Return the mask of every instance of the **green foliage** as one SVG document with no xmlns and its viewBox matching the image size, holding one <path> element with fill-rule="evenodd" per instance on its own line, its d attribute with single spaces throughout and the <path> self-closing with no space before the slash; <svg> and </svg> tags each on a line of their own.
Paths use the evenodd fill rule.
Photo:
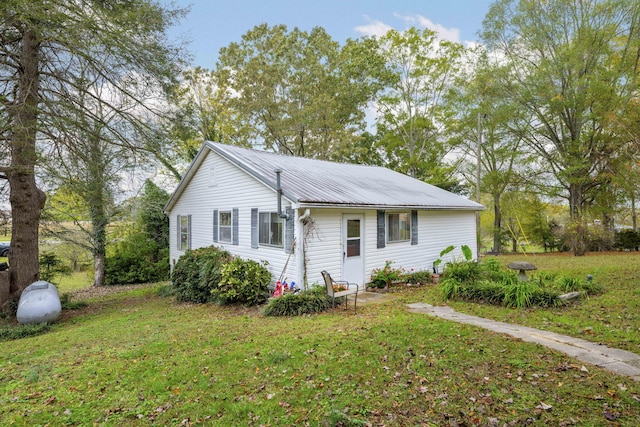
<svg viewBox="0 0 640 427">
<path fill-rule="evenodd" d="M 442 276 L 444 280 L 449 279 L 454 279 L 463 282 L 469 282 L 474 281 L 479 279 L 482 273 L 480 265 L 478 262 L 470 262 L 453 262 L 448 264 Z"/>
<path fill-rule="evenodd" d="M 610 184 L 616 175 L 629 176 L 637 157 L 629 155 L 621 132 L 611 120 L 612 116 L 620 117 L 615 122 L 624 123 L 629 110 L 634 107 L 637 88 L 637 47 L 636 21 L 640 10 L 638 2 L 614 1 L 573 2 L 564 0 L 541 2 L 494 1 L 483 23 L 482 38 L 488 51 L 492 52 L 498 66 L 505 71 L 493 73 L 500 92 L 499 98 L 530 115 L 524 126 L 518 126 L 516 134 L 536 153 L 542 169 L 553 176 L 558 184 L 547 187 L 547 194 L 568 199 L 571 220 L 567 242 L 576 255 L 583 255 L 587 247 L 584 237 L 586 231 L 582 223 L 590 206 L 599 201 L 604 208 L 616 187 Z M 523 55 L 523 52 L 538 52 L 538 55 Z M 553 125 L 531 125 L 532 123 Z"/>
<path fill-rule="evenodd" d="M 145 283 L 163 281 L 169 279 L 169 227 L 168 218 L 162 210 L 169 197 L 168 193 L 147 180 L 144 186 L 142 194 L 138 201 L 138 214 L 133 225 L 123 229 L 124 236 L 112 235 L 116 242 L 111 248 L 106 259 L 105 272 L 105 285 Z"/>
<path fill-rule="evenodd" d="M 54 279 L 58 276 L 67 276 L 71 274 L 71 268 L 63 263 L 63 262 L 55 253 L 49 252 L 44 252 L 39 256 L 40 274 L 40 279 L 55 284 Z"/>
<path fill-rule="evenodd" d="M 468 245 L 462 245 L 461 248 L 462 253 L 466 261 L 471 261 L 473 257 L 472 252 L 472 251 Z"/>
<path fill-rule="evenodd" d="M 30 337 L 40 335 L 50 330 L 52 326 L 47 323 L 41 323 L 39 324 L 24 324 L 0 326 L 0 342 Z"/>
<path fill-rule="evenodd" d="M 402 280 L 405 276 L 405 272 L 402 268 L 398 268 L 392 267 L 393 261 L 386 261 L 384 267 L 380 269 L 373 269 L 371 273 L 371 283 L 375 286 L 373 287 L 383 288 L 391 284 L 392 282 Z"/>
<path fill-rule="evenodd" d="M 269 295 L 268 286 L 271 281 L 272 276 L 266 267 L 266 262 L 260 263 L 253 260 L 246 260 L 239 258 L 234 258 L 223 265 L 220 274 L 220 279 L 218 283 L 214 285 L 211 291 L 217 302 L 226 303 L 240 303 L 251 306 L 263 303 Z"/>
<path fill-rule="evenodd" d="M 136 227 L 128 230 L 125 238 L 112 245 L 113 254 L 107 255 L 105 269 L 105 285 L 120 285 L 164 281 L 169 278 L 169 254 L 168 247 L 162 247 Z"/>
<path fill-rule="evenodd" d="M 404 279 L 406 283 L 413 284 L 424 284 L 433 282 L 433 278 L 431 272 L 427 271 L 412 271 L 405 274 Z"/>
<path fill-rule="evenodd" d="M 532 294 L 536 288 L 536 285 L 532 282 L 517 281 L 517 280 L 505 286 L 504 300 L 503 301 L 504 305 L 508 307 L 523 308 L 531 306 L 532 301 Z"/>
<path fill-rule="evenodd" d="M 452 277 L 451 278 L 445 279 L 440 282 L 441 291 L 444 299 L 456 299 L 462 297 L 461 292 L 462 286 L 462 282 L 456 278 Z"/>
<path fill-rule="evenodd" d="M 504 268 L 497 258 L 488 258 L 480 262 L 460 261 L 448 264 L 440 284 L 442 297 L 446 299 L 457 299 L 481 302 L 513 308 L 523 308 L 532 306 L 547 307 L 561 305 L 563 302 L 557 298 L 561 293 L 577 290 L 590 294 L 602 292 L 602 287 L 594 283 L 543 272 L 538 272 L 525 282 L 519 280 L 515 271 Z"/>
<path fill-rule="evenodd" d="M 180 257 L 175 265 L 171 276 L 171 280 L 174 287 L 178 301 L 186 301 L 198 303 L 205 303 L 213 301 L 215 297 L 212 291 L 222 278 L 222 269 L 224 265 L 232 259 L 232 255 L 228 252 L 214 246 L 204 248 L 200 248 L 193 250 L 188 250 Z"/>
<path fill-rule="evenodd" d="M 285 25 L 270 26 L 262 23 L 244 34 L 241 41 L 232 43 L 220 50 L 217 74 L 218 84 L 231 92 L 243 93 L 241 97 L 223 96 L 224 107 L 235 112 L 236 135 L 246 133 L 240 140 L 248 141 L 259 140 L 264 144 L 264 148 L 287 154 L 325 158 L 331 157 L 335 150 L 341 151 L 341 146 L 350 147 L 353 142 L 359 140 L 361 131 L 365 128 L 365 107 L 381 87 L 377 79 L 382 72 L 384 63 L 378 52 L 378 45 L 374 39 L 348 40 L 342 48 L 323 28 L 317 27 L 308 32 L 296 28 L 290 31 Z"/>
<path fill-rule="evenodd" d="M 447 155 L 452 149 L 449 138 L 445 137 L 445 124 L 452 121 L 453 112 L 444 101 L 446 93 L 450 90 L 456 75 L 462 68 L 460 64 L 463 47 L 459 44 L 438 39 L 437 34 L 429 29 L 419 30 L 413 27 L 401 32 L 393 30 L 389 31 L 379 40 L 380 50 L 386 61 L 387 84 L 384 95 L 378 98 L 377 103 L 380 110 L 377 131 L 382 136 L 379 145 L 379 151 L 383 152 L 387 167 L 436 185 L 450 188 L 456 186 L 455 167 L 446 163 Z"/>
<path fill-rule="evenodd" d="M 640 248 L 640 232 L 629 229 L 620 231 L 615 233 L 615 242 L 614 244 L 615 248 L 625 250 L 638 251 Z"/>
<path fill-rule="evenodd" d="M 163 213 L 164 206 L 170 197 L 169 193 L 159 187 L 150 180 L 146 180 L 139 203 L 137 221 L 142 225 L 142 229 L 147 238 L 151 239 L 157 243 L 159 247 L 169 247 L 169 218 Z"/>
<path fill-rule="evenodd" d="M 271 298 L 264 311 L 265 316 L 297 316 L 318 313 L 326 310 L 332 306 L 324 286 L 314 286 L 309 290 L 295 293 L 291 293 L 275 298 Z"/>
<path fill-rule="evenodd" d="M 439 255 L 439 258 L 435 260 L 433 264 L 434 270 L 434 272 L 437 272 L 437 269 L 439 265 L 443 262 L 442 257 L 451 252 L 455 249 L 455 246 L 451 245 L 441 251 Z"/>
</svg>

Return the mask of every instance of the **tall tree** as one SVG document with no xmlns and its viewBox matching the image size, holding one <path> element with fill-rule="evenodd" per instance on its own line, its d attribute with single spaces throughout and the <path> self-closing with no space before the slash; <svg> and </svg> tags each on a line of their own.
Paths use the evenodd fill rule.
<svg viewBox="0 0 640 427">
<path fill-rule="evenodd" d="M 571 218 L 576 223 L 575 230 L 582 230 L 586 211 L 594 199 L 594 193 L 608 181 L 610 160 L 620 149 L 620 139 L 607 128 L 607 114 L 622 114 L 630 99 L 637 93 L 638 55 L 640 39 L 640 3 L 623 0 L 498 0 L 492 5 L 483 25 L 482 37 L 489 49 L 497 53 L 495 62 L 504 64 L 510 75 L 502 81 L 503 94 L 514 103 L 529 111 L 533 118 L 528 129 L 522 135 L 527 144 L 545 160 L 547 168 L 564 190 L 562 196 L 568 200 Z M 577 256 L 583 253 L 584 244 L 578 244 L 574 250 Z"/>
<path fill-rule="evenodd" d="M 493 251 L 501 252 L 503 236 L 507 233 L 503 223 L 502 200 L 504 195 L 513 191 L 524 191 L 526 182 L 533 183 L 536 175 L 528 152 L 522 140 L 520 129 L 528 124 L 530 115 L 500 97 L 500 87 L 496 83 L 496 74 L 498 70 L 489 63 L 484 49 L 479 48 L 467 52 L 466 63 L 472 65 L 462 72 L 455 87 L 446 100 L 457 113 L 458 120 L 450 121 L 446 131 L 460 141 L 455 144 L 464 156 L 464 166 L 460 169 L 473 193 L 479 189 L 481 200 L 483 194 L 491 196 L 489 205 L 493 207 Z"/>
<path fill-rule="evenodd" d="M 128 120 L 123 120 L 118 111 L 124 111 L 136 104 L 127 106 L 128 98 L 115 97 L 111 92 L 111 86 L 98 77 L 89 79 L 83 72 L 74 82 L 76 97 L 68 93 L 68 97 L 83 109 L 66 111 L 63 123 L 48 132 L 55 138 L 55 149 L 50 151 L 47 161 L 41 164 L 43 180 L 55 188 L 64 190 L 74 196 L 80 202 L 72 209 L 60 209 L 52 213 L 59 218 L 64 217 L 63 221 L 46 230 L 60 239 L 77 245 L 91 252 L 94 262 L 94 286 L 105 285 L 105 264 L 107 237 L 107 229 L 114 211 L 114 203 L 121 181 L 127 177 L 126 172 L 136 166 L 138 158 L 145 154 L 144 145 Z M 73 223 L 72 231 L 65 227 L 64 223 Z M 95 99 L 110 99 L 108 105 Z M 65 123 L 75 126 L 64 127 Z"/>
<path fill-rule="evenodd" d="M 283 24 L 272 27 L 262 24 L 247 32 L 239 43 L 232 43 L 221 50 L 216 72 L 218 82 L 227 92 L 226 99 L 233 113 L 233 120 L 240 129 L 247 130 L 247 138 L 253 145 L 286 154 L 308 157 L 329 158 L 342 145 L 356 141 L 365 128 L 365 107 L 380 87 L 376 76 L 382 65 L 373 39 L 349 40 L 342 47 L 329 36 L 324 29 L 317 27 L 308 32 L 297 29 L 290 31 Z"/>
<path fill-rule="evenodd" d="M 168 43 L 165 36 L 166 28 L 184 13 L 180 10 L 169 10 L 150 0 L 102 0 L 66 1 L 58 0 L 40 1 L 4 0 L 0 13 L 0 110 L 1 138 L 5 151 L 10 153 L 10 159 L 0 170 L 8 180 L 13 221 L 10 261 L 11 297 L 16 300 L 24 288 L 38 278 L 38 229 L 45 196 L 36 183 L 35 168 L 46 156 L 46 151 L 56 145 L 57 130 L 79 126 L 73 114 L 70 121 L 64 121 L 66 111 L 79 111 L 91 117 L 93 112 L 74 102 L 83 87 L 75 87 L 76 78 L 88 69 L 91 76 L 98 76 L 109 85 L 112 95 L 128 98 L 137 108 L 121 111 L 114 109 L 122 118 L 144 130 L 146 121 L 139 119 L 146 114 L 152 114 L 152 104 L 143 102 L 151 92 L 158 94 L 174 77 L 179 60 L 179 50 Z M 108 105 L 112 98 L 102 99 L 91 93 L 87 93 L 96 103 Z M 120 143 L 126 144 L 126 138 L 120 138 Z"/>
<path fill-rule="evenodd" d="M 444 187 L 450 186 L 455 166 L 445 164 L 445 157 L 452 149 L 444 135 L 443 131 L 447 122 L 453 115 L 445 102 L 445 96 L 452 87 L 461 64 L 461 55 L 464 50 L 460 44 L 438 39 L 436 33 L 427 29 L 421 30 L 411 28 L 403 32 L 391 30 L 379 40 L 382 55 L 385 59 L 386 70 L 391 79 L 385 89 L 385 93 L 376 100 L 378 111 L 378 132 L 381 136 L 381 146 L 385 153 L 387 162 L 390 167 L 414 177 L 422 179 Z"/>
<path fill-rule="evenodd" d="M 232 143 L 238 145 L 244 145 L 244 133 L 231 121 L 231 113 L 225 100 L 225 89 L 218 84 L 215 72 L 199 67 L 183 71 L 180 83 L 172 89 L 170 99 L 170 111 L 166 118 L 161 121 L 163 127 L 168 131 L 164 134 L 171 142 L 159 140 L 148 140 L 148 148 L 177 181 L 181 180 L 183 171 L 194 158 L 205 140 L 219 142 Z"/>
</svg>

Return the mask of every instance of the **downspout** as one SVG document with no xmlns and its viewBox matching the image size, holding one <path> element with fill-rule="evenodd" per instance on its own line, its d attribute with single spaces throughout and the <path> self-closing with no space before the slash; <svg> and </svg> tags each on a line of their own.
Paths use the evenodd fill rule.
<svg viewBox="0 0 640 427">
<path fill-rule="evenodd" d="M 276 180 L 277 202 L 277 207 L 278 213 L 280 218 L 287 220 L 289 219 L 287 214 L 282 211 L 282 194 L 283 194 L 281 186 L 281 174 L 282 170 L 281 169 L 277 169 L 275 170 L 276 176 Z"/>
</svg>

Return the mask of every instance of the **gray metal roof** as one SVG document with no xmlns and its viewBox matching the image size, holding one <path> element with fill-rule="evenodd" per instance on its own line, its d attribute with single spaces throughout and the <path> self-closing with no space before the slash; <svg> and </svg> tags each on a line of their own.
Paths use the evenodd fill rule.
<svg viewBox="0 0 640 427">
<path fill-rule="evenodd" d="M 204 157 L 203 151 L 208 148 L 233 163 L 272 188 L 276 188 L 276 169 L 281 170 L 281 186 L 284 196 L 301 207 L 322 206 L 334 206 L 433 209 L 478 210 L 485 209 L 482 205 L 452 193 L 403 174 L 382 167 L 341 163 L 282 155 L 217 143 L 207 142 L 193 163 Z M 177 197 L 185 183 L 184 178 L 172 198 Z M 167 209 L 174 203 L 170 199 Z"/>
</svg>

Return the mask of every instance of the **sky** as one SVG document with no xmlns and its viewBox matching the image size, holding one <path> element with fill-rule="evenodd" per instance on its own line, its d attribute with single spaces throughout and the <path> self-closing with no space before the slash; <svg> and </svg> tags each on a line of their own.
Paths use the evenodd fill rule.
<svg viewBox="0 0 640 427">
<path fill-rule="evenodd" d="M 232 42 L 239 42 L 243 34 L 264 22 L 272 26 L 284 23 L 290 31 L 296 27 L 307 32 L 317 26 L 323 27 L 334 40 L 342 44 L 349 38 L 357 38 L 367 35 L 381 35 L 392 28 L 400 31 L 413 26 L 420 29 L 429 28 L 437 32 L 441 38 L 469 45 L 478 41 L 478 33 L 492 0 L 278 0 L 162 0 L 163 4 L 173 4 L 179 7 L 190 6 L 191 10 L 181 24 L 170 31 L 169 36 L 176 40 L 189 40 L 188 49 L 193 55 L 193 65 L 214 69 L 220 48 L 227 46 Z"/>
</svg>

